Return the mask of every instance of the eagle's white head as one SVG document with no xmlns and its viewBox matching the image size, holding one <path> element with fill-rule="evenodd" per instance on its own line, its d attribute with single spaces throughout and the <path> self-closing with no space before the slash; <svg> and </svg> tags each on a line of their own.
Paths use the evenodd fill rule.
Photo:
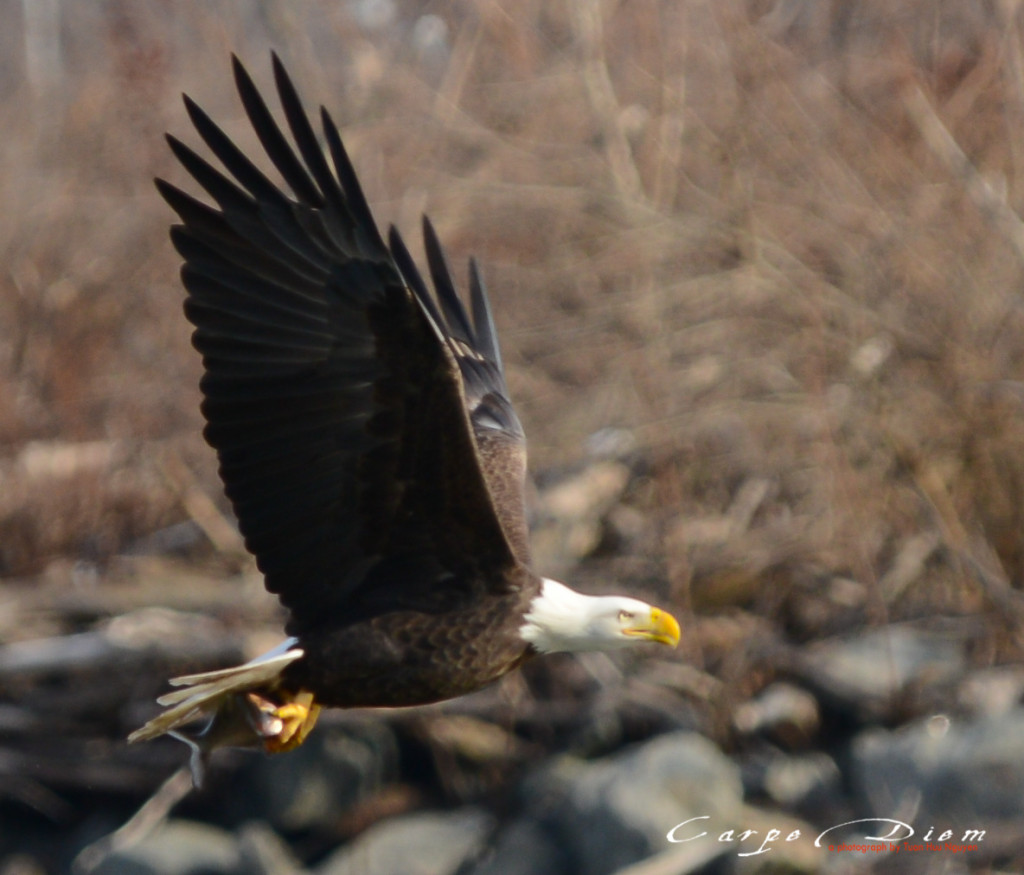
<svg viewBox="0 0 1024 875">
<path fill-rule="evenodd" d="M 579 593 L 554 580 L 544 578 L 541 593 L 532 602 L 520 630 L 520 635 L 540 653 L 597 651 L 618 649 L 643 641 L 651 641 L 676 647 L 680 638 L 680 625 L 670 613 L 636 599 L 617 596 L 592 596 Z"/>
</svg>

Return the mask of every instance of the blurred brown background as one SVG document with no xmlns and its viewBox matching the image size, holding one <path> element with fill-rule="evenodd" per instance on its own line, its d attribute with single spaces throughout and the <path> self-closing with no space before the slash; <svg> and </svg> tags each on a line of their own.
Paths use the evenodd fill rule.
<svg viewBox="0 0 1024 875">
<path fill-rule="evenodd" d="M 161 137 L 167 129 L 195 145 L 178 94 L 186 90 L 254 155 L 259 154 L 232 89 L 228 57 L 234 50 L 269 91 L 269 49 L 279 52 L 310 109 L 325 103 L 340 126 L 380 225 L 397 224 L 418 254 L 418 217 L 429 212 L 455 264 L 479 257 L 494 303 L 512 393 L 528 433 L 537 492 L 537 566 L 587 589 L 635 590 L 664 602 L 684 618 L 684 645 L 662 665 L 693 672 L 673 682 L 703 732 L 727 748 L 736 742 L 732 715 L 818 640 L 910 621 L 962 643 L 966 672 L 1019 665 L 1024 648 L 1024 309 L 1024 31 L 1019 2 L 744 0 L 673 2 L 240 2 L 1 3 L 0 66 L 0 612 L 1 772 L 38 802 L 0 801 L 75 821 L 76 801 L 98 791 L 122 801 L 110 829 L 181 759 L 176 748 L 156 763 L 118 747 L 170 671 L 209 666 L 272 641 L 278 619 L 236 541 L 198 415 L 198 356 L 191 350 L 165 208 L 151 185 L 154 174 L 185 184 Z M 890 725 L 958 704 L 926 679 L 877 717 Z M 555 695 L 560 662 L 505 697 Z"/>
</svg>

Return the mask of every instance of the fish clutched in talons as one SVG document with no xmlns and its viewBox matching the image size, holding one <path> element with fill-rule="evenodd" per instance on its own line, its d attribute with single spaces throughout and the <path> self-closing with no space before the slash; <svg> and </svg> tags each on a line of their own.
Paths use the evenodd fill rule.
<svg viewBox="0 0 1024 875">
<path fill-rule="evenodd" d="M 170 730 L 167 734 L 185 743 L 191 749 L 190 766 L 194 786 L 201 787 L 211 752 L 221 747 L 258 748 L 270 754 L 287 752 L 301 745 L 316 723 L 320 709 L 309 692 L 302 692 L 282 703 L 257 692 L 229 693 L 219 700 L 216 710 L 201 724 L 195 727 Z"/>
<path fill-rule="evenodd" d="M 180 740 L 189 746 L 192 752 L 190 765 L 195 786 L 201 786 L 206 764 L 212 751 L 222 747 L 258 748 L 272 754 L 288 751 L 300 745 L 316 723 L 320 709 L 310 692 L 301 690 L 294 692 L 280 686 L 280 674 L 286 666 L 304 655 L 292 638 L 270 652 L 241 666 L 174 678 L 170 683 L 180 688 L 159 698 L 158 703 L 170 707 L 129 736 L 129 742 L 143 741 L 165 734 Z"/>
<path fill-rule="evenodd" d="M 259 722 L 254 725 L 254 730 L 262 737 L 264 750 L 269 753 L 282 753 L 292 750 L 302 744 L 308 734 L 316 724 L 321 707 L 315 704 L 311 693 L 301 692 L 283 704 L 278 704 L 255 693 L 247 693 L 246 697 L 254 708 L 259 710 Z"/>
</svg>

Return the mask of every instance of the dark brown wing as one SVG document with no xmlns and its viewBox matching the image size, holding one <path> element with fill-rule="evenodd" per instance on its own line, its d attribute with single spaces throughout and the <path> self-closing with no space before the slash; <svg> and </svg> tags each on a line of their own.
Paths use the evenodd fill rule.
<svg viewBox="0 0 1024 875">
<path fill-rule="evenodd" d="M 526 470 L 526 452 L 524 432 L 509 398 L 493 317 L 476 261 L 470 260 L 471 321 L 457 293 L 449 265 L 432 224 L 424 216 L 423 229 L 427 258 L 440 309 L 436 308 L 401 237 L 392 228 L 389 239 L 396 263 L 405 277 L 415 277 L 410 285 L 436 323 L 442 325 L 446 340 L 459 365 L 467 407 L 488 488 L 500 522 L 518 559 L 525 565 L 529 565 L 528 529 L 524 505 Z"/>
<path fill-rule="evenodd" d="M 473 283 L 473 326 L 451 288 L 439 288 L 440 312 L 399 240 L 394 256 L 379 235 L 334 123 L 320 111 L 332 171 L 282 64 L 274 57 L 275 81 L 297 154 L 278 126 L 244 68 L 234 59 L 235 80 L 248 116 L 268 156 L 293 193 L 284 195 L 187 96 L 187 110 L 201 137 L 234 179 L 227 177 L 178 140 L 168 137 L 174 154 L 216 203 L 215 209 L 158 179 L 158 188 L 183 221 L 172 229 L 172 241 L 185 260 L 181 276 L 189 294 L 185 307 L 206 372 L 201 383 L 207 440 L 218 452 L 221 475 L 246 540 L 270 588 L 290 611 L 292 635 L 326 624 L 339 625 L 385 611 L 404 608 L 446 610 L 522 582 L 516 555 L 525 560 L 521 496 L 501 496 L 508 533 L 499 519 L 474 434 L 491 427 L 487 404 L 495 407 L 499 432 L 513 434 L 521 447 L 522 432 L 508 402 L 492 323 L 478 278 Z"/>
</svg>

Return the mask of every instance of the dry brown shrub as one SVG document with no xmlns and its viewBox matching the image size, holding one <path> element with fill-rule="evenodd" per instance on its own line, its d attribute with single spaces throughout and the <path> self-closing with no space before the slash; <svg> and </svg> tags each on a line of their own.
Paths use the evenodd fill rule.
<svg viewBox="0 0 1024 875">
<path fill-rule="evenodd" d="M 262 15 L 227 3 L 123 4 L 104 14 L 72 6 L 77 28 L 64 47 L 66 68 L 57 85 L 8 82 L 0 195 L 0 442 L 11 460 L 30 439 L 127 441 L 132 464 L 144 465 L 150 440 L 181 441 L 198 460 L 197 359 L 189 349 L 164 209 L 150 186 L 154 172 L 182 182 L 158 135 L 166 127 L 190 139 L 176 92 L 189 91 L 247 147 L 255 147 L 232 93 L 226 52 L 236 50 L 268 87 L 267 48 L 280 50 L 310 104 L 325 103 L 340 122 L 377 214 L 415 239 L 419 213 L 429 211 L 458 264 L 470 252 L 481 258 L 496 305 L 512 388 L 531 437 L 534 465 L 540 470 L 581 458 L 586 436 L 611 425 L 632 431 L 647 466 L 626 495 L 645 527 L 612 558 L 595 556 L 580 574 L 625 576 L 705 612 L 743 606 L 769 615 L 800 640 L 863 622 L 997 608 L 1007 633 L 1004 657 L 1019 650 L 1024 468 L 1022 254 L 1012 233 L 1022 193 L 1024 90 L 1020 18 L 1011 5 L 906 0 L 835 4 L 801 2 L 490 3 L 397 4 L 397 18 L 381 30 L 359 20 L 355 4 L 270 4 Z M 90 542 L 114 552 L 141 529 L 96 508 L 124 505 L 124 493 L 96 482 L 88 512 L 30 492 L 1 507 L 0 530 L 11 540 L 28 519 L 34 540 L 8 549 L 10 573 L 24 573 Z M 150 491 L 132 494 L 130 518 L 157 527 L 185 513 L 168 484 L 142 478 Z M 997 204 L 980 201 L 971 177 L 938 152 L 909 108 L 917 93 Z M 220 493 L 209 461 L 193 463 L 210 495 Z M 440 41 L 420 40 L 427 14 Z"/>
</svg>

